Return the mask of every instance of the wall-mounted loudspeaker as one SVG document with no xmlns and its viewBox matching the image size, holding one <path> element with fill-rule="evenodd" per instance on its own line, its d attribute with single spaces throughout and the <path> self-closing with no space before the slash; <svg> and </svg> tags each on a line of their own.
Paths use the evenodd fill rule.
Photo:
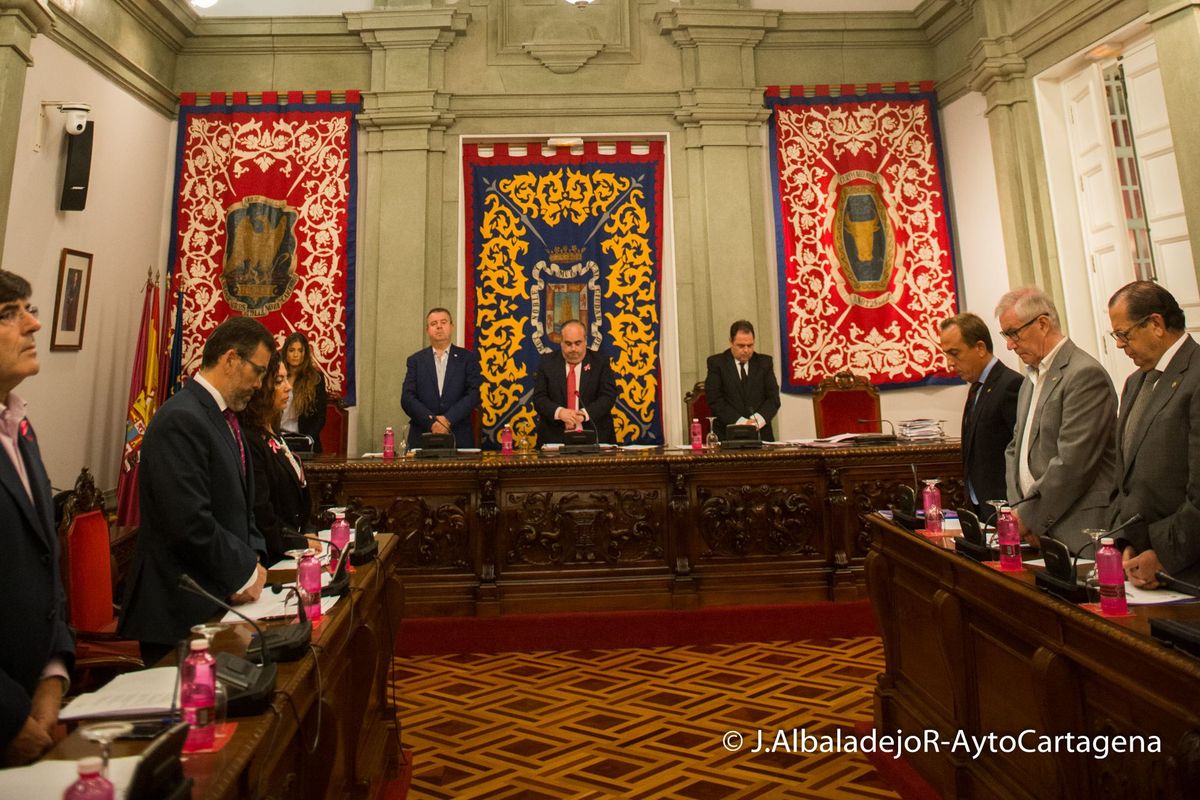
<svg viewBox="0 0 1200 800">
<path fill-rule="evenodd" d="M 88 121 L 85 128 L 80 134 L 67 136 L 67 158 L 60 204 L 60 211 L 82 211 L 85 207 L 88 189 L 94 130 L 94 122 Z"/>
</svg>

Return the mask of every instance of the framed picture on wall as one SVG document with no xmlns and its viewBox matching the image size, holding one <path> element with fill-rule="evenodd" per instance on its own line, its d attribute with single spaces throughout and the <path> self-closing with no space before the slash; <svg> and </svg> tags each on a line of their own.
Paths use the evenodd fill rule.
<svg viewBox="0 0 1200 800">
<path fill-rule="evenodd" d="M 82 346 L 93 258 L 92 254 L 64 248 L 61 254 L 50 351 L 80 351 Z"/>
</svg>

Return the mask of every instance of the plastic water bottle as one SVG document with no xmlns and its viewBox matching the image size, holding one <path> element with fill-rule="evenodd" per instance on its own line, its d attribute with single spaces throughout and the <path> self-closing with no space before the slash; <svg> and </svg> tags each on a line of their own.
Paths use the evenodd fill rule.
<svg viewBox="0 0 1200 800">
<path fill-rule="evenodd" d="M 941 503 L 941 493 L 935 482 L 928 482 L 923 492 L 923 505 L 925 525 L 925 530 L 931 533 L 941 533 L 943 529 L 943 519 Z"/>
<path fill-rule="evenodd" d="M 511 455 L 513 452 L 513 432 L 510 425 L 505 425 L 500 434 L 501 450 L 502 455 Z"/>
<path fill-rule="evenodd" d="M 90 756 L 82 759 L 78 762 L 77 768 L 79 778 L 63 793 L 63 800 L 113 800 L 114 796 L 113 784 L 101 774 L 102 760 L 99 756 Z"/>
<path fill-rule="evenodd" d="M 350 535 L 350 531 L 348 523 L 346 522 L 344 513 L 337 513 L 334 521 L 331 526 L 330 540 L 339 555 L 344 550 L 349 541 Z"/>
<path fill-rule="evenodd" d="M 215 661 L 208 651 L 208 642 L 202 638 L 190 641 L 190 651 L 181 668 L 181 681 L 180 702 L 184 719 L 190 726 L 184 745 L 184 753 L 211 749 L 215 739 Z"/>
<path fill-rule="evenodd" d="M 395 460 L 395 445 L 394 432 L 392 427 L 389 426 L 385 428 L 383 439 L 383 460 Z"/>
<path fill-rule="evenodd" d="M 1114 546 L 1112 537 L 1106 537 L 1101 540 L 1102 547 L 1096 555 L 1096 567 L 1098 575 L 1101 611 L 1105 614 L 1114 615 L 1124 615 L 1128 613 L 1124 582 L 1125 578 L 1121 554 Z"/>
<path fill-rule="evenodd" d="M 301 594 L 307 619 L 314 623 L 320 620 L 322 615 L 320 600 L 321 596 L 321 586 L 322 570 L 313 550 L 308 548 L 305 552 L 297 566 L 297 582 L 301 590 Z"/>
<path fill-rule="evenodd" d="M 1018 525 L 1009 506 L 1002 506 L 996 523 L 997 541 L 999 547 L 1001 569 L 1007 571 L 1018 571 L 1023 569 L 1020 553 L 1020 538 Z"/>
<path fill-rule="evenodd" d="M 692 418 L 690 429 L 691 449 L 694 451 L 701 451 L 703 448 L 702 426 L 698 418 Z"/>
</svg>

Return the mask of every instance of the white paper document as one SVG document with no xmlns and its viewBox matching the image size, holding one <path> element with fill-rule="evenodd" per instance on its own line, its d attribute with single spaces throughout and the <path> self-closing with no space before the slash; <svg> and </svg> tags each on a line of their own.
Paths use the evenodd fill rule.
<svg viewBox="0 0 1200 800">
<path fill-rule="evenodd" d="M 1128 605 L 1151 605 L 1182 602 L 1196 601 L 1196 598 L 1186 594 L 1165 589 L 1156 589 L 1152 590 L 1136 588 L 1127 580 L 1125 586 L 1126 597 Z"/>
<path fill-rule="evenodd" d="M 25 767 L 0 769 L 0 797 L 27 800 L 61 800 L 67 788 L 73 784 L 78 776 L 76 761 L 70 760 L 46 759 Z M 127 791 L 137 765 L 141 760 L 140 755 L 110 759 L 108 777 L 114 787 L 114 796 L 120 800 L 126 797 Z"/>
<path fill-rule="evenodd" d="M 265 589 L 257 602 L 235 606 L 239 611 L 256 621 L 296 616 L 296 596 L 288 590 L 296 584 L 288 584 L 277 594 L 270 589 Z M 323 614 L 333 607 L 340 597 L 321 597 L 321 608 Z M 229 623 L 243 622 L 242 618 L 232 612 L 227 612 L 220 622 Z M 322 571 L 322 586 L 329 586 L 333 576 L 326 571 Z"/>
<path fill-rule="evenodd" d="M 174 697 L 178 671 L 176 667 L 160 667 L 118 675 L 98 691 L 82 695 L 71 702 L 60 713 L 60 720 L 70 720 L 103 717 L 138 716 L 164 714 L 170 711 Z"/>
</svg>

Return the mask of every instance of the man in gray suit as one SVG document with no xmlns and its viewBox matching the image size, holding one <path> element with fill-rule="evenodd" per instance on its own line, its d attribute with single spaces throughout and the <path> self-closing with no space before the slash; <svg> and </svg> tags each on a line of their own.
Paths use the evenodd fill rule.
<svg viewBox="0 0 1200 800">
<path fill-rule="evenodd" d="M 1107 525 L 1115 478 L 1116 397 L 1111 381 L 1101 365 L 1062 334 L 1056 309 L 1050 297 L 1037 288 L 1020 288 L 1003 295 L 996 308 L 1004 340 L 1027 367 L 1028 379 L 1023 382 L 1018 397 L 1016 432 L 1006 451 L 1007 492 L 1025 539 L 1035 543 L 1040 536 L 1056 537 L 1075 552 L 1090 540 L 1081 530 Z"/>
<path fill-rule="evenodd" d="M 1117 494 L 1112 515 L 1114 525 L 1140 512 L 1144 520 L 1126 527 L 1118 536 L 1125 547 L 1126 573 L 1136 587 L 1157 588 L 1159 570 L 1186 582 L 1200 583 L 1200 357 L 1200 348 L 1185 331 L 1185 315 L 1171 293 L 1150 281 L 1137 281 L 1120 288 L 1107 303 L 1113 338 L 1138 368 L 1123 384 L 1117 439 Z"/>
</svg>

